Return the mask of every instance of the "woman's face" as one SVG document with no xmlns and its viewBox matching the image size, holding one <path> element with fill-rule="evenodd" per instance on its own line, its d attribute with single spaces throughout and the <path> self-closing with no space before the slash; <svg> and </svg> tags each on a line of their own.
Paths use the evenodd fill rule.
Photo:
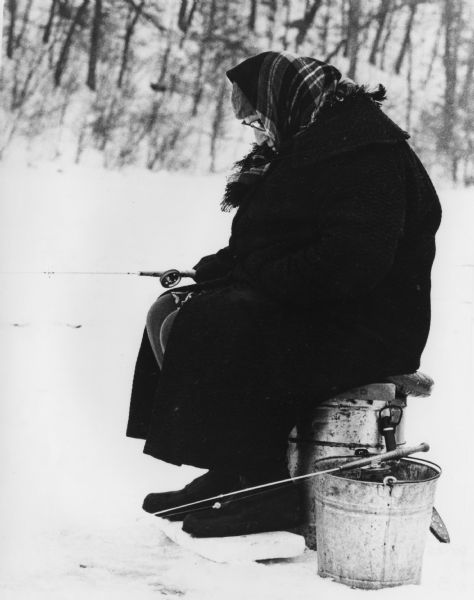
<svg viewBox="0 0 474 600">
<path fill-rule="evenodd" d="M 269 137 L 267 132 L 253 127 L 253 130 L 257 144 L 262 145 L 260 144 L 266 143 L 269 147 L 273 147 L 273 142 Z M 244 118 L 243 121 L 249 125 L 253 123 L 258 124 L 258 126 L 262 126 L 261 121 L 258 115 L 254 113 Z"/>
<path fill-rule="evenodd" d="M 235 116 L 239 119 L 243 119 L 245 123 L 250 124 L 261 120 L 260 119 L 236 83 L 233 83 L 232 94 L 232 104 Z M 256 141 L 259 145 L 266 143 L 269 147 L 273 147 L 273 142 L 266 131 L 261 131 L 254 127 L 253 129 Z"/>
</svg>

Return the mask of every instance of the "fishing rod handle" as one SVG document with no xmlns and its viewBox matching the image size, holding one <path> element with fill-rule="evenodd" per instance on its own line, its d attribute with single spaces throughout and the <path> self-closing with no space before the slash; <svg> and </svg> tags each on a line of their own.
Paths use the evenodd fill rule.
<svg viewBox="0 0 474 600">
<path fill-rule="evenodd" d="M 193 278 L 195 275 L 195 270 L 184 270 L 171 269 L 164 271 L 140 271 L 139 276 L 159 277 L 162 286 L 167 289 L 174 287 L 180 283 L 182 277 L 189 277 Z"/>
<path fill-rule="evenodd" d="M 338 470 L 344 470 L 356 468 L 369 465 L 375 462 L 379 462 L 389 460 L 394 460 L 405 457 L 418 452 L 428 452 L 430 448 L 429 443 L 423 442 L 417 445 L 397 448 L 396 450 L 366 457 L 352 461 L 338 467 Z"/>
<path fill-rule="evenodd" d="M 194 277 L 195 273 L 195 270 L 184 270 L 170 269 L 172 270 L 150 271 L 139 271 L 138 274 L 139 276 L 160 277 L 166 273 L 170 271 L 177 272 L 183 277 Z"/>
</svg>

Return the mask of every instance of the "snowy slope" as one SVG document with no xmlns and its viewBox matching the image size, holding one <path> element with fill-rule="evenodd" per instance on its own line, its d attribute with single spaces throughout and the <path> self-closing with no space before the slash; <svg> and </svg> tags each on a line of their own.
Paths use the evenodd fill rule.
<svg viewBox="0 0 474 600">
<path fill-rule="evenodd" d="M 58 167 L 51 164 L 20 168 L 10 164 L 0 169 L 0 283 L 0 393 L 0 479 L 0 574 L 2 599 L 157 598 L 161 597 L 278 599 L 351 598 L 367 594 L 316 577 L 317 555 L 309 551 L 299 559 L 246 566 L 213 564 L 173 545 L 156 529 L 154 520 L 139 509 L 145 493 L 179 487 L 199 473 L 198 469 L 172 467 L 142 454 L 142 442 L 124 438 L 133 365 L 147 308 L 161 290 L 156 280 L 123 275 L 40 275 L 34 271 L 120 271 L 191 266 L 201 256 L 226 244 L 230 217 L 219 212 L 218 205 L 224 182 L 222 177 L 191 177 L 135 171 L 116 173 L 89 168 Z M 448 525 L 454 542 L 448 547 L 428 538 L 422 586 L 370 592 L 385 598 L 471 597 L 473 590 L 472 516 L 473 470 L 471 425 L 474 421 L 472 395 L 474 266 L 474 250 L 470 231 L 474 217 L 473 192 L 444 190 L 442 194 L 444 217 L 433 280 L 433 329 L 421 366 L 437 380 L 432 398 L 411 400 L 406 438 L 411 442 L 428 441 L 433 446 L 429 458 L 445 469 L 438 488 L 437 506 Z"/>
</svg>

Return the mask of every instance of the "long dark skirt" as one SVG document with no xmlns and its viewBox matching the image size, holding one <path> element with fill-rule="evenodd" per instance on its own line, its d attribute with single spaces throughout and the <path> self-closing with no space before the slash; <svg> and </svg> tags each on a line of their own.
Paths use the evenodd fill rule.
<svg viewBox="0 0 474 600">
<path fill-rule="evenodd" d="M 311 407 L 341 391 L 414 368 L 390 354 L 389 346 L 370 332 L 360 329 L 349 319 L 313 310 L 289 309 L 271 301 L 250 289 L 235 284 L 205 290 L 184 304 L 178 313 L 166 349 L 162 371 L 158 366 L 145 332 L 136 365 L 127 435 L 147 440 L 143 452 L 173 464 L 188 464 L 203 468 L 240 466 L 256 460 L 264 460 L 285 454 L 288 435 L 298 419 L 305 417 Z"/>
</svg>

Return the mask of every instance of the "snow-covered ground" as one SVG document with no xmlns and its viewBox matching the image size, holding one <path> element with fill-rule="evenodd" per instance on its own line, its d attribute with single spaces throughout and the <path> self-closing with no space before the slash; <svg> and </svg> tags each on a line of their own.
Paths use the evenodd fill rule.
<svg viewBox="0 0 474 600">
<path fill-rule="evenodd" d="M 348 588 L 316 576 L 317 556 L 312 551 L 295 560 L 246 565 L 222 565 L 208 562 L 170 543 L 155 526 L 154 520 L 139 509 L 145 493 L 179 487 L 199 473 L 197 469 L 168 466 L 142 454 L 142 442 L 124 438 L 132 373 L 146 310 L 161 290 L 157 280 L 124 275 L 41 275 L 40 271 L 128 271 L 191 266 L 201 256 L 226 244 L 230 217 L 219 212 L 218 205 L 224 182 L 222 177 L 193 177 L 135 171 L 116 173 L 93 169 L 52 165 L 17 167 L 10 163 L 0 169 L 0 333 L 0 451 L 1 461 L 0 528 L 1 599 L 134 599 L 182 596 L 191 599 L 278 599 L 351 598 L 369 594 L 389 598 L 472 597 L 474 568 L 472 496 L 474 411 L 472 390 L 474 266 L 474 246 L 471 233 L 474 216 L 473 191 L 441 191 L 444 215 L 433 278 L 433 327 L 421 368 L 437 380 L 432 398 L 411 400 L 406 437 L 410 442 L 429 441 L 432 449 L 428 457 L 445 469 L 438 487 L 436 506 L 449 526 L 453 544 L 441 545 L 430 535 L 427 542 L 422 585 L 368 592 Z"/>
</svg>

